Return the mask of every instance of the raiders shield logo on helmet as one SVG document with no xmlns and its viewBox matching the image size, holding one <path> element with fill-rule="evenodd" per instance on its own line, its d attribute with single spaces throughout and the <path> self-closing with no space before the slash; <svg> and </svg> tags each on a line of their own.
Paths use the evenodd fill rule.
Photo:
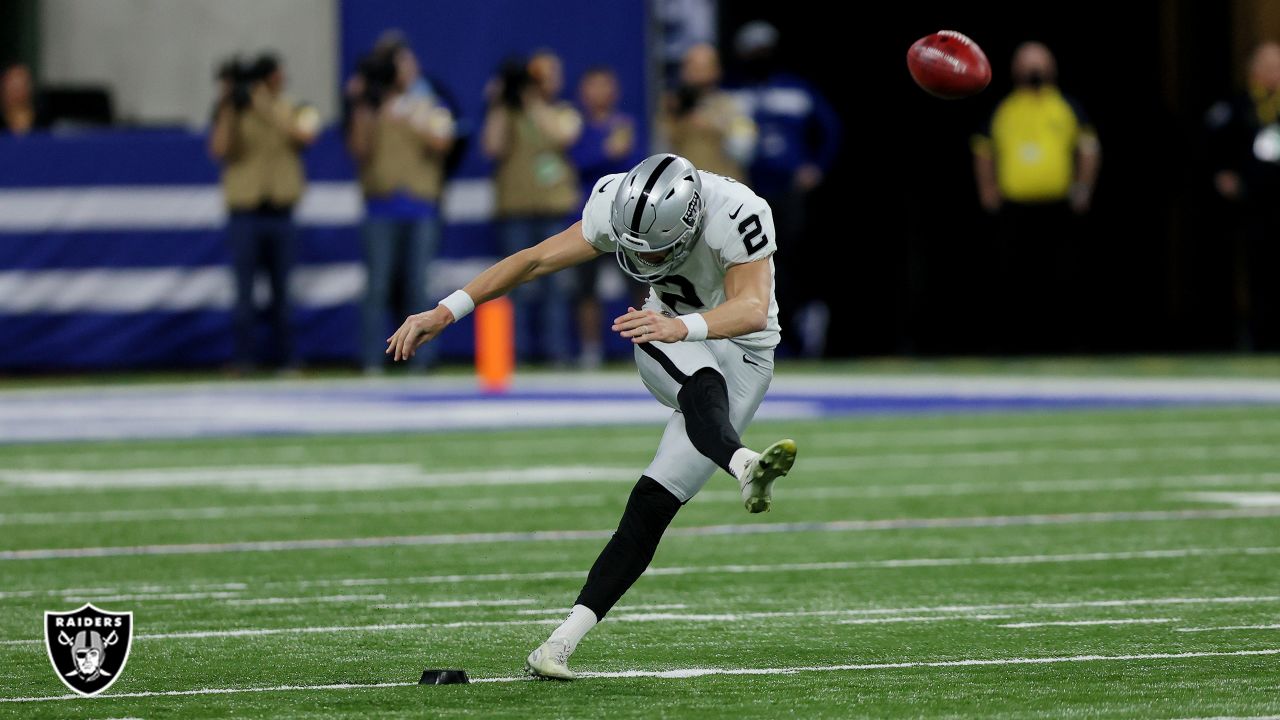
<svg viewBox="0 0 1280 720">
<path fill-rule="evenodd" d="M 103 611 L 88 603 L 74 611 L 62 613 L 45 611 L 46 650 L 52 665 L 60 680 L 71 690 L 85 696 L 91 696 L 106 690 L 116 681 L 126 665 L 130 651 L 133 625 L 133 612 L 115 613 Z"/>
</svg>

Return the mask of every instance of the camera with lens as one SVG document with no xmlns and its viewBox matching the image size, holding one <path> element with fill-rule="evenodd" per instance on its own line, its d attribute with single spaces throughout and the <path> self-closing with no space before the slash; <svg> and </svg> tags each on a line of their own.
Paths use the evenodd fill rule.
<svg viewBox="0 0 1280 720">
<path fill-rule="evenodd" d="M 237 111 L 242 111 L 250 105 L 254 87 L 269 76 L 278 66 L 278 62 L 273 55 L 266 54 L 250 63 L 238 56 L 233 56 L 219 65 L 215 79 L 228 85 L 227 99 Z"/>
<path fill-rule="evenodd" d="M 503 105 L 512 110 L 523 109 L 526 90 L 533 84 L 533 79 L 528 70 L 527 62 L 522 59 L 509 59 L 501 65 L 498 75 L 500 86 L 499 98 Z"/>
<path fill-rule="evenodd" d="M 702 90 L 696 87 L 687 85 L 681 85 L 676 90 L 674 94 L 674 112 L 677 117 L 683 117 L 689 115 L 698 105 L 701 100 L 703 94 Z"/>
<path fill-rule="evenodd" d="M 357 71 L 363 81 L 363 90 L 361 101 L 375 108 L 380 107 L 387 96 L 392 93 L 397 77 L 394 49 L 380 48 L 362 58 L 357 65 Z"/>
</svg>

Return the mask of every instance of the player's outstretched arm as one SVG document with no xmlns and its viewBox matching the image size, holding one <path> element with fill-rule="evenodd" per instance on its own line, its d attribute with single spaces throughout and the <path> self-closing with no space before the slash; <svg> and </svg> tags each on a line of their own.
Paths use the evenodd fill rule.
<svg viewBox="0 0 1280 720">
<path fill-rule="evenodd" d="M 726 302 L 700 315 L 706 329 L 705 339 L 731 338 L 763 330 L 767 326 L 772 280 L 770 261 L 766 258 L 733 266 L 727 270 L 724 280 Z M 696 316 L 667 317 L 651 310 L 635 310 L 629 308 L 630 312 L 616 319 L 612 329 L 637 344 L 648 342 L 677 342 L 687 339 L 691 320 L 698 325 Z"/>
<path fill-rule="evenodd" d="M 473 307 L 506 294 L 517 286 L 562 269 L 593 259 L 600 253 L 586 241 L 579 221 L 563 231 L 531 247 L 504 258 L 478 275 L 459 292 L 466 295 L 462 299 Z M 395 333 L 387 339 L 388 346 L 385 352 L 398 361 L 410 359 L 421 345 L 435 338 L 443 329 L 457 320 L 453 311 L 443 303 L 433 309 L 409 316 Z"/>
</svg>

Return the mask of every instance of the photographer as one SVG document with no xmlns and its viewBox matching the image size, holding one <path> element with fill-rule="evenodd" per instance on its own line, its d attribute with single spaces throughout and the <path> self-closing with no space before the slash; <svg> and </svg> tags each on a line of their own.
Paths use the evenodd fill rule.
<svg viewBox="0 0 1280 720">
<path fill-rule="evenodd" d="M 347 145 L 357 164 L 367 212 L 362 231 L 368 281 L 362 309 L 361 357 L 365 373 L 374 374 L 382 371 L 387 323 L 387 312 L 398 271 L 402 296 L 394 311 L 399 317 L 428 302 L 427 270 L 438 249 L 440 238 L 439 202 L 444 181 L 446 159 L 455 141 L 455 116 L 422 75 L 415 55 L 398 33 L 384 36 L 347 84 L 347 100 L 351 108 Z M 433 357 L 429 352 L 414 358 L 414 367 L 424 368 Z"/>
<path fill-rule="evenodd" d="M 680 73 L 680 86 L 666 97 L 662 129 L 672 152 L 687 158 L 698 168 L 741 181 L 746 181 L 745 168 L 754 153 L 757 136 L 756 125 L 733 97 L 720 88 L 721 68 L 717 51 L 709 43 L 692 46 L 685 54 Z"/>
<path fill-rule="evenodd" d="M 570 103 L 558 98 L 564 83 L 560 59 L 549 51 L 539 51 L 526 64 L 509 60 L 488 88 L 490 104 L 483 131 L 483 151 L 496 162 L 495 177 L 498 225 L 502 253 L 510 255 L 558 232 L 569 215 L 580 209 L 578 176 L 568 154 L 582 131 L 582 118 Z M 546 339 L 541 353 L 557 364 L 566 365 L 571 361 L 569 307 L 573 291 L 573 276 L 561 273 L 521 287 L 512 295 L 516 306 L 516 349 L 522 360 L 533 355 L 532 303 L 541 300 L 541 337 Z"/>
<path fill-rule="evenodd" d="M 289 317 L 288 276 L 293 263 L 295 232 L 291 211 L 304 192 L 305 182 L 301 151 L 315 140 L 321 123 L 315 109 L 295 103 L 284 95 L 285 77 L 280 60 L 269 52 L 248 66 L 235 59 L 221 66 L 218 75 L 219 93 L 209 139 L 209 153 L 222 167 L 222 187 L 229 214 L 227 233 L 232 252 L 235 281 L 235 370 L 242 373 L 254 366 L 255 305 L 253 296 L 256 273 L 261 268 L 267 272 L 271 287 L 270 314 L 277 345 L 277 363 L 288 370 L 296 365 Z"/>
</svg>

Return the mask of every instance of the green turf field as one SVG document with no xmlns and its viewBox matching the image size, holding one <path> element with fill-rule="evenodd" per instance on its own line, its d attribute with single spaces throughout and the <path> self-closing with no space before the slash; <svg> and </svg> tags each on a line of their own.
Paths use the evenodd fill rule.
<svg viewBox="0 0 1280 720">
<path fill-rule="evenodd" d="M 0 702 L 0 716 L 102 718 L 141 717 L 661 717 L 736 718 L 894 716 L 1183 718 L 1280 714 L 1280 591 L 1280 408 L 1205 409 L 960 415 L 756 424 L 746 438 L 753 445 L 792 435 L 802 448 L 794 473 L 778 485 L 773 513 L 749 517 L 723 474 L 679 514 L 649 573 L 579 648 L 572 665 L 598 675 L 568 685 L 518 680 L 525 656 L 563 616 L 661 433 L 659 426 L 479 433 L 0 446 L 0 468 L 32 477 L 0 488 L 0 700 L 66 695 L 44 654 L 42 611 L 73 609 L 85 601 L 135 613 L 136 636 L 128 667 L 106 696 L 90 700 Z M 436 688 L 413 685 L 423 667 L 462 667 L 486 683 Z M 159 554 L 59 557 L 58 549 L 126 547 Z M 566 536 L 525 532 L 598 531 Z"/>
</svg>

